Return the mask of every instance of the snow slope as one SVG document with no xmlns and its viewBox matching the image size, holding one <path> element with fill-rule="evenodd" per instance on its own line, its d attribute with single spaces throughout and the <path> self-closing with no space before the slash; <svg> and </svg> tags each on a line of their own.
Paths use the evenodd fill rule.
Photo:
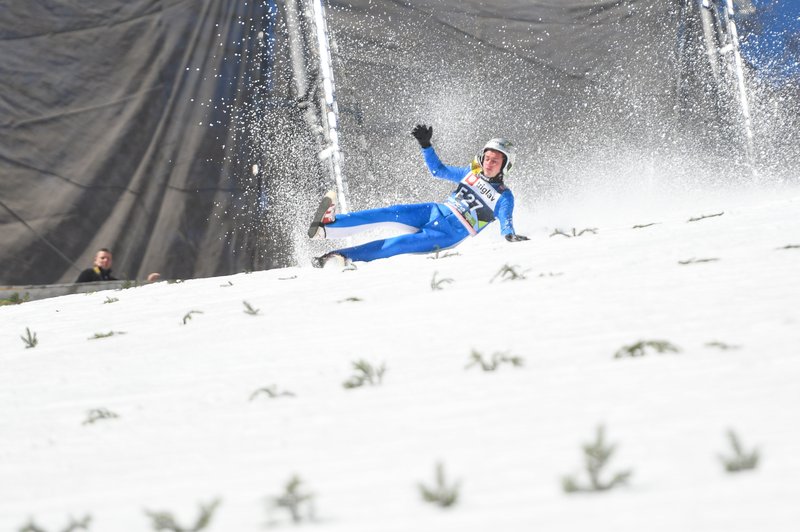
<svg viewBox="0 0 800 532">
<path fill-rule="evenodd" d="M 47 531 L 63 530 L 71 517 L 92 516 L 90 530 L 119 532 L 153 530 L 147 511 L 170 511 L 186 527 L 197 517 L 199 505 L 221 500 L 207 531 L 252 531 L 291 526 L 288 512 L 271 504 L 294 474 L 312 496 L 316 519 L 303 527 L 323 531 L 678 531 L 796 531 L 800 520 L 800 418 L 800 189 L 785 188 L 771 191 L 689 192 L 620 208 L 611 197 L 544 205 L 517 217 L 516 226 L 532 241 L 509 245 L 491 228 L 445 257 L 407 256 L 360 265 L 356 271 L 315 270 L 309 266 L 70 296 L 0 308 L 0 530 L 17 531 L 31 520 Z M 616 450 L 603 476 L 632 469 L 629 485 L 601 493 L 564 494 L 561 478 L 571 475 L 586 483 L 581 445 L 592 441 L 600 424 Z M 460 482 L 458 504 L 445 510 L 422 501 L 418 484 L 433 485 L 436 463 L 443 463 L 447 482 Z M 757 470 L 726 474 L 717 455 L 733 454 L 725 432 L 730 428 L 739 435 L 746 450 L 759 449 L 761 459 Z M 381 385 L 347 389 L 342 384 L 355 374 L 351 363 L 361 359 L 387 368 Z M 473 349 L 488 357 L 501 352 L 525 359 L 521 368 L 507 364 L 490 373 L 469 365 Z M 614 358 L 619 349 L 641 340 L 664 340 L 681 351 Z M 28 327 L 37 334 L 39 345 L 28 350 L 20 338 Z M 504 281 L 495 275 L 507 265 L 527 278 Z M 88 421 L 95 409 L 105 409 L 119 417 Z M 431 289 L 433 278 L 453 280 Z M 245 301 L 260 312 L 246 314 Z"/>
</svg>

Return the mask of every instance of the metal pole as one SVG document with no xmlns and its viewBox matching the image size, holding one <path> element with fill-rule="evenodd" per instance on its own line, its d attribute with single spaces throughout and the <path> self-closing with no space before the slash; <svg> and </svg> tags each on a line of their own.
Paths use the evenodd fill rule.
<svg viewBox="0 0 800 532">
<path fill-rule="evenodd" d="M 718 85 L 721 81 L 720 70 L 719 66 L 720 62 L 718 54 L 719 33 L 715 27 L 715 15 L 711 8 L 710 0 L 702 0 L 699 12 L 701 20 L 706 51 L 714 79 Z"/>
<path fill-rule="evenodd" d="M 314 19 L 318 43 L 320 68 L 323 88 L 323 120 L 329 145 L 319 153 L 320 159 L 328 159 L 331 167 L 332 176 L 337 188 L 339 211 L 345 213 L 349 211 L 347 201 L 348 192 L 347 182 L 342 171 L 342 165 L 343 159 L 339 143 L 338 125 L 339 121 L 338 105 L 336 99 L 335 87 L 324 7 L 321 0 L 313 0 Z"/>
<path fill-rule="evenodd" d="M 747 95 L 743 63 L 740 52 L 738 34 L 734 18 L 734 11 L 733 0 L 726 0 L 726 6 L 725 13 L 726 17 L 727 31 L 730 41 L 730 51 L 733 55 L 734 73 L 736 77 L 740 104 L 742 113 L 746 139 L 746 145 L 748 160 L 752 167 L 754 160 L 754 149 L 753 142 L 754 138 L 749 103 Z"/>
</svg>

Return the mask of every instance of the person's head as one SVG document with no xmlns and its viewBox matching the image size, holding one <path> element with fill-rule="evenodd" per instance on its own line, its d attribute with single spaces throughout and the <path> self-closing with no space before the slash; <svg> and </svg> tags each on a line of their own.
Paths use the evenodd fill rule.
<svg viewBox="0 0 800 532">
<path fill-rule="evenodd" d="M 105 248 L 101 248 L 96 254 L 94 260 L 94 265 L 105 270 L 111 269 L 112 263 L 112 254 L 109 249 Z"/>
<path fill-rule="evenodd" d="M 490 179 L 500 177 L 506 173 L 512 168 L 515 158 L 515 149 L 512 142 L 503 138 L 493 138 L 487 142 L 482 151 L 479 158 L 482 170 L 484 176 Z"/>
</svg>

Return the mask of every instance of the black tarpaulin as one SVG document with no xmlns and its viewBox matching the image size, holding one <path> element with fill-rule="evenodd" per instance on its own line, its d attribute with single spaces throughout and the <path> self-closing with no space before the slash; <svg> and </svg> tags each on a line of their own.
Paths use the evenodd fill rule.
<svg viewBox="0 0 800 532">
<path fill-rule="evenodd" d="M 315 245 L 303 238 L 308 209 L 329 183 L 325 163 L 316 156 L 326 148 L 321 128 L 319 80 L 310 2 L 296 0 L 243 2 L 224 0 L 102 0 L 19 2 L 0 3 L 0 284 L 71 282 L 101 246 L 113 248 L 117 276 L 139 280 L 152 270 L 170 278 L 189 278 L 306 262 Z M 520 155 L 512 177 L 515 193 L 524 204 L 587 180 L 658 165 L 677 180 L 698 174 L 705 166 L 723 177 L 742 168 L 736 110 L 729 95 L 712 86 L 703 66 L 706 51 L 699 44 L 692 0 L 496 0 L 330 0 L 325 2 L 340 116 L 340 137 L 352 208 L 367 208 L 389 203 L 439 200 L 447 187 L 428 178 L 409 130 L 418 121 L 434 125 L 434 141 L 444 161 L 465 165 L 486 139 L 497 135 L 514 139 Z M 768 109 L 754 119 L 757 132 L 766 140 L 758 154 L 772 160 L 769 146 L 797 144 L 796 112 L 778 116 L 769 97 L 755 110 Z"/>
<path fill-rule="evenodd" d="M 276 6 L 260 2 L 152 0 L 99 1 L 83 0 L 76 2 L 57 1 L 3 4 L 0 14 L 0 283 L 46 283 L 74 281 L 79 270 L 89 266 L 96 248 L 112 247 L 117 276 L 139 280 L 152 270 L 172 279 L 228 273 L 253 268 L 253 256 L 235 252 L 245 237 L 228 214 L 241 190 L 235 175 L 243 175 L 243 139 L 235 139 L 237 110 L 245 108 L 256 90 L 292 97 L 285 81 L 293 76 L 273 69 L 284 51 Z M 263 43 L 271 38 L 276 42 L 271 47 Z"/>
</svg>

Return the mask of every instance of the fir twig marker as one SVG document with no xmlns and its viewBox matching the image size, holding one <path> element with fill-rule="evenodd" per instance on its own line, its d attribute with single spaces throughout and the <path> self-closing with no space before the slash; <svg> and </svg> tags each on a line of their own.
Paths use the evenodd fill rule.
<svg viewBox="0 0 800 532">
<path fill-rule="evenodd" d="M 185 325 L 191 320 L 194 314 L 203 314 L 203 311 L 195 310 L 190 310 L 183 318 L 182 323 Z"/>
<path fill-rule="evenodd" d="M 250 401 L 252 401 L 257 397 L 262 394 L 264 394 L 273 399 L 280 397 L 294 397 L 295 394 L 287 390 L 279 392 L 276 385 L 272 385 L 270 386 L 261 388 L 253 392 L 250 397 Z"/>
<path fill-rule="evenodd" d="M 91 424 L 103 419 L 111 419 L 118 418 L 119 415 L 105 408 L 99 408 L 90 410 L 87 415 L 87 419 L 83 423 L 84 425 Z"/>
<path fill-rule="evenodd" d="M 284 508 L 290 513 L 292 521 L 296 524 L 301 522 L 305 518 L 312 521 L 314 517 L 313 499 L 314 495 L 310 493 L 305 493 L 299 488 L 303 481 L 295 474 L 287 483 L 283 494 L 272 499 L 272 505 L 277 508 Z M 301 511 L 305 506 L 306 512 Z"/>
<path fill-rule="evenodd" d="M 382 379 L 386 369 L 385 364 L 381 364 L 379 367 L 375 368 L 367 361 L 363 359 L 353 363 L 356 374 L 343 383 L 344 388 L 349 389 L 360 387 L 366 384 L 374 386 L 382 383 Z"/>
<path fill-rule="evenodd" d="M 207 528 L 214 513 L 221 501 L 218 498 L 209 503 L 200 505 L 200 512 L 194 524 L 190 527 L 184 527 L 178 524 L 172 513 L 164 511 L 158 512 L 144 511 L 152 519 L 152 526 L 155 531 L 186 532 L 198 532 Z"/>
<path fill-rule="evenodd" d="M 245 307 L 244 313 L 255 316 L 256 315 L 260 312 L 260 309 L 256 309 L 252 307 L 250 303 L 246 301 L 243 301 L 243 304 Z"/>
<path fill-rule="evenodd" d="M 482 370 L 487 372 L 494 371 L 502 364 L 509 364 L 515 367 L 522 367 L 524 362 L 521 357 L 511 356 L 504 352 L 496 352 L 492 354 L 491 359 L 485 361 L 482 354 L 476 350 L 473 349 L 470 356 L 470 363 L 465 366 L 465 370 L 473 366 L 478 365 Z"/>
<path fill-rule="evenodd" d="M 750 452 L 745 451 L 736 433 L 731 428 L 727 434 L 734 454 L 730 457 L 726 457 L 721 455 L 719 457 L 724 466 L 726 471 L 730 473 L 735 473 L 743 471 L 752 470 L 757 467 L 759 460 L 759 453 L 757 448 Z"/>
<path fill-rule="evenodd" d="M 449 278 L 437 279 L 438 272 L 434 272 L 430 285 L 433 291 L 442 290 L 444 284 L 448 284 L 453 282 L 453 279 Z"/>
<path fill-rule="evenodd" d="M 610 480 L 606 481 L 601 480 L 601 476 L 612 455 L 615 451 L 615 445 L 606 446 L 604 428 L 601 424 L 597 429 L 595 442 L 582 445 L 584 453 L 585 465 L 589 480 L 589 486 L 581 486 L 573 477 L 567 476 L 562 479 L 562 487 L 566 493 L 585 492 L 596 492 L 609 490 L 616 486 L 626 484 L 633 471 L 627 470 L 614 474 Z"/>
<path fill-rule="evenodd" d="M 78 520 L 70 516 L 70 522 L 63 530 L 63 532 L 74 532 L 78 530 L 89 530 L 89 525 L 91 521 L 91 515 L 86 515 L 82 520 Z M 36 525 L 32 519 L 25 526 L 19 529 L 19 532 L 46 532 L 46 530 Z"/>
<path fill-rule="evenodd" d="M 448 485 L 445 475 L 444 466 L 440 461 L 436 466 L 435 479 L 435 485 L 430 488 L 421 483 L 417 485 L 424 501 L 437 505 L 443 508 L 447 508 L 456 504 L 459 496 L 460 481 L 452 485 Z"/>
<path fill-rule="evenodd" d="M 698 217 L 694 217 L 690 218 L 687 222 L 692 222 L 699 221 L 704 219 L 722 216 L 725 212 L 723 211 L 718 213 L 707 215 L 702 215 Z"/>
<path fill-rule="evenodd" d="M 675 353 L 680 352 L 680 348 L 664 340 L 641 340 L 633 344 L 621 348 L 615 353 L 614 358 L 622 358 L 627 356 L 632 357 L 640 357 L 645 355 L 649 349 L 659 353 L 673 352 Z"/>
<path fill-rule="evenodd" d="M 491 279 L 490 283 L 494 282 L 499 277 L 501 281 L 518 280 L 522 280 L 526 279 L 526 274 L 529 270 L 521 271 L 520 266 L 505 264 L 500 269 Z"/>
<path fill-rule="evenodd" d="M 33 334 L 27 326 L 26 328 L 26 336 L 20 336 L 24 343 L 26 349 L 36 347 L 38 344 L 38 340 L 37 335 L 34 331 Z"/>
</svg>

